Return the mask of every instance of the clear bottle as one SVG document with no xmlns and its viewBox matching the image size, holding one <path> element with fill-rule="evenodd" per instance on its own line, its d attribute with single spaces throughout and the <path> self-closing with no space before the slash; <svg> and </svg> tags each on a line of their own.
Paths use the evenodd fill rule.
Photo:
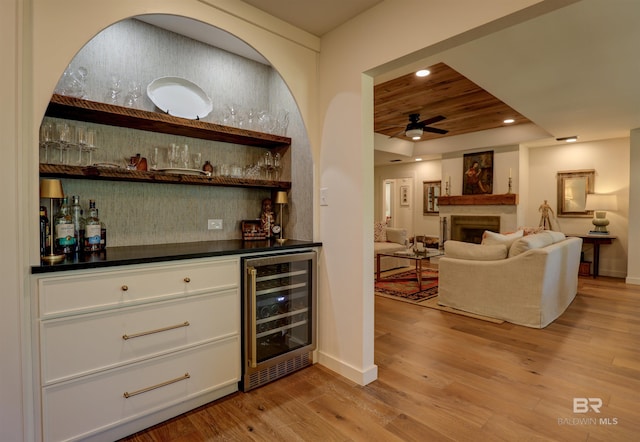
<svg viewBox="0 0 640 442">
<path fill-rule="evenodd" d="M 49 254 L 50 238 L 49 230 L 50 228 L 49 221 L 47 215 L 46 207 L 40 205 L 40 255 L 43 256 Z"/>
<path fill-rule="evenodd" d="M 85 221 L 83 217 L 83 210 L 79 202 L 79 196 L 72 196 L 71 214 L 74 226 L 75 235 L 76 239 L 75 246 L 75 252 L 81 253 L 83 250 L 84 239 L 85 233 Z"/>
<path fill-rule="evenodd" d="M 98 212 L 95 206 L 95 200 L 90 200 L 89 213 L 85 221 L 85 241 L 84 252 L 89 253 L 95 253 L 101 251 L 101 224 L 98 216 Z"/>
<path fill-rule="evenodd" d="M 75 227 L 72 218 L 70 208 L 68 204 L 68 198 L 65 196 L 59 210 L 54 219 L 55 233 L 55 244 L 56 253 L 60 254 L 71 255 L 75 253 L 76 240 L 75 231 Z"/>
</svg>

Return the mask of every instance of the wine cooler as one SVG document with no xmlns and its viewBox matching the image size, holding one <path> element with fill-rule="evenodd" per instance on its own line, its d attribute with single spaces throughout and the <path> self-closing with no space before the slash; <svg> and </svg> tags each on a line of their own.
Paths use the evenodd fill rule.
<svg viewBox="0 0 640 442">
<path fill-rule="evenodd" d="M 312 364 L 311 352 L 316 348 L 316 265 L 317 255 L 314 250 L 296 253 L 258 256 L 243 259 L 244 294 L 243 299 L 243 374 L 239 389 L 247 391 L 272 381 Z"/>
</svg>

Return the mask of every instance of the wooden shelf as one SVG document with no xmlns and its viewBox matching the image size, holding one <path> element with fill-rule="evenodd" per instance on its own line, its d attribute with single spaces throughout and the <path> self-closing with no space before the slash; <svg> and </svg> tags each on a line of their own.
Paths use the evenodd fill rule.
<svg viewBox="0 0 640 442">
<path fill-rule="evenodd" d="M 172 116 L 164 113 L 147 111 L 102 103 L 54 94 L 46 111 L 47 116 L 114 126 L 190 137 L 200 139 L 267 148 L 285 148 L 290 146 L 291 138 L 281 136 L 210 123 L 199 120 L 191 120 Z"/>
<path fill-rule="evenodd" d="M 47 177 L 72 178 L 82 179 L 139 182 L 145 182 L 169 184 L 196 185 L 253 188 L 262 188 L 278 190 L 287 190 L 291 188 L 291 182 L 285 181 L 278 181 L 199 175 L 189 175 L 175 174 L 153 171 L 140 171 L 121 168 L 105 168 L 89 166 L 88 167 L 51 164 L 40 164 L 40 177 Z"/>
<path fill-rule="evenodd" d="M 518 204 L 518 194 L 483 194 L 481 195 L 467 195 L 445 196 L 440 196 L 438 199 L 438 205 L 441 206 L 464 205 L 514 205 Z"/>
</svg>

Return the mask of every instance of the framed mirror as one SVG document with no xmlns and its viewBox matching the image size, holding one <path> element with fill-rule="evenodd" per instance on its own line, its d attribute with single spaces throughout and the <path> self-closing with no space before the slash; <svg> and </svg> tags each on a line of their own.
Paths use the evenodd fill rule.
<svg viewBox="0 0 640 442">
<path fill-rule="evenodd" d="M 436 215 L 439 213 L 438 200 L 441 194 L 441 181 L 423 181 L 423 215 Z"/>
<path fill-rule="evenodd" d="M 586 195 L 590 193 L 594 193 L 594 188 L 595 170 L 579 170 L 575 171 L 566 171 L 557 173 L 557 217 L 592 217 L 594 212 L 585 210 L 586 204 Z"/>
</svg>

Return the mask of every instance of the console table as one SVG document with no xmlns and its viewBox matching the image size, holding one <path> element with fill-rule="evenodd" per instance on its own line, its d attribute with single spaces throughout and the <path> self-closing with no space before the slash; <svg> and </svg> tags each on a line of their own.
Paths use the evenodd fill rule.
<svg viewBox="0 0 640 442">
<path fill-rule="evenodd" d="M 617 237 L 612 235 L 606 234 L 566 234 L 566 236 L 569 236 L 582 238 L 584 244 L 593 244 L 593 262 L 594 266 L 593 273 L 593 278 L 596 278 L 599 274 L 599 265 L 600 245 L 605 244 L 611 244 Z"/>
</svg>

